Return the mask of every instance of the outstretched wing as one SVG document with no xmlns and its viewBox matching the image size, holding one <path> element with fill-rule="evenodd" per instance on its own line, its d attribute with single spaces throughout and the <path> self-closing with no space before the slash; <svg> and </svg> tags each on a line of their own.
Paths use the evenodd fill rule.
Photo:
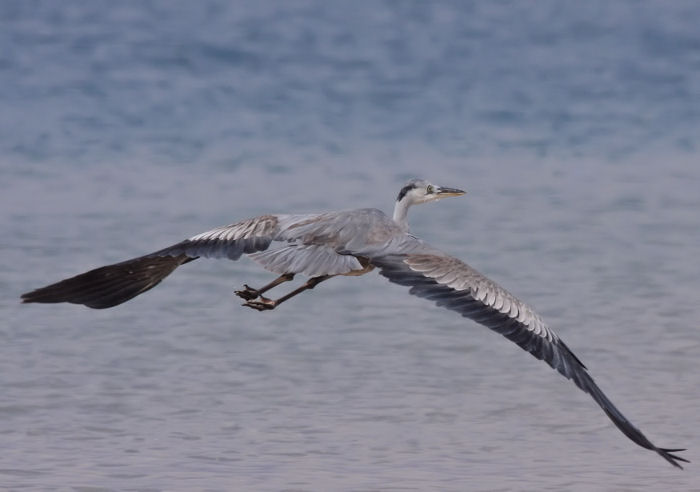
<svg viewBox="0 0 700 492">
<path fill-rule="evenodd" d="M 112 307 L 122 303 L 154 287 L 179 266 L 195 259 L 182 255 L 175 256 L 155 257 L 145 256 L 94 269 L 87 272 L 21 295 L 22 303 L 55 303 L 66 302 L 84 305 L 96 309 L 102 309 Z"/>
<path fill-rule="evenodd" d="M 21 297 L 24 303 L 54 303 L 65 302 L 81 304 L 98 309 L 109 308 L 125 302 L 157 285 L 179 266 L 201 257 L 238 259 L 241 255 L 265 250 L 277 237 L 293 216 L 265 215 L 215 229 L 199 234 L 174 245 L 147 255 L 110 265 L 104 266 L 24 294 Z"/>
<path fill-rule="evenodd" d="M 679 462 L 689 462 L 673 453 L 684 450 L 658 448 L 618 410 L 596 384 L 583 364 L 558 336 L 555 332 L 548 328 L 539 316 L 529 307 L 497 284 L 458 259 L 436 252 L 425 254 L 392 254 L 371 258 L 371 264 L 380 269 L 380 273 L 392 282 L 411 287 L 409 293 L 434 301 L 438 305 L 457 312 L 503 335 L 537 358 L 544 361 L 587 393 L 596 401 L 612 421 L 627 437 L 644 448 L 655 451 L 673 465 L 680 468 Z"/>
<path fill-rule="evenodd" d="M 83 304 L 92 308 L 109 308 L 122 303 L 154 287 L 179 266 L 200 257 L 238 259 L 244 254 L 266 252 L 252 257 L 265 268 L 276 273 L 300 273 L 311 276 L 344 274 L 364 268 L 355 257 L 342 253 L 350 244 L 369 244 L 367 236 L 372 233 L 375 241 L 382 243 L 397 226 L 381 212 L 373 208 L 349 211 L 298 215 L 265 215 L 210 230 L 153 253 L 111 265 L 107 265 L 22 295 L 23 302 L 53 303 L 64 302 Z M 281 247 L 267 251 L 273 242 L 282 243 Z"/>
</svg>

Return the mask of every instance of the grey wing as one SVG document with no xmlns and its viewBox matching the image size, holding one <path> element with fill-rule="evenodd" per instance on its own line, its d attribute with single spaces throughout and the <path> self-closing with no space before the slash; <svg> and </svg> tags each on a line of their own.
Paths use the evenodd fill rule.
<svg viewBox="0 0 700 492">
<path fill-rule="evenodd" d="M 267 249 L 272 241 L 280 234 L 281 224 L 288 216 L 264 215 L 207 231 L 196 235 L 172 246 L 147 255 L 151 257 L 177 256 L 184 255 L 190 258 L 206 257 L 211 258 L 220 258 L 224 257 L 233 260 L 239 259 L 242 254 L 247 254 Z"/>
<path fill-rule="evenodd" d="M 179 266 L 201 257 L 238 259 L 242 255 L 266 249 L 280 234 L 282 230 L 290 221 L 291 216 L 279 215 L 265 215 L 208 231 L 156 252 L 115 264 L 104 266 L 21 295 L 23 302 L 52 303 L 65 302 L 81 304 L 98 309 L 113 307 L 126 301 L 156 286 Z"/>
<path fill-rule="evenodd" d="M 312 244 L 308 245 L 301 243 L 293 243 L 280 247 L 250 254 L 249 257 L 268 270 L 277 274 L 300 273 L 310 277 L 315 277 L 325 275 L 340 275 L 359 270 L 363 268 L 357 258 L 351 255 L 340 255 L 331 247 Z"/>
<path fill-rule="evenodd" d="M 344 274 L 364 268 L 355 256 L 338 253 L 346 248 L 348 244 L 358 240 L 374 223 L 382 221 L 385 217 L 381 212 L 371 209 L 355 210 L 317 214 L 269 216 L 275 221 L 273 227 L 265 223 L 261 224 L 259 219 L 253 223 L 217 229 L 198 235 L 180 244 L 166 249 L 170 254 L 179 254 L 183 252 L 195 253 L 201 256 L 226 256 L 235 260 L 244 253 L 268 270 L 278 274 L 299 273 L 312 277 L 316 276 Z M 273 234 L 260 234 L 258 229 L 275 231 Z M 276 247 L 269 247 L 272 241 L 276 243 Z"/>
<path fill-rule="evenodd" d="M 688 462 L 683 458 L 673 454 L 684 449 L 666 449 L 657 447 L 619 411 L 596 384 L 583 364 L 558 336 L 555 332 L 548 328 L 539 316 L 529 307 L 498 285 L 458 259 L 437 252 L 426 254 L 393 254 L 370 258 L 371 264 L 380 269 L 380 273 L 392 282 L 411 287 L 409 292 L 414 295 L 432 300 L 438 305 L 457 312 L 503 335 L 537 358 L 543 360 L 593 398 L 613 422 L 624 434 L 638 445 L 656 452 L 673 465 L 680 468 L 679 461 Z"/>
</svg>

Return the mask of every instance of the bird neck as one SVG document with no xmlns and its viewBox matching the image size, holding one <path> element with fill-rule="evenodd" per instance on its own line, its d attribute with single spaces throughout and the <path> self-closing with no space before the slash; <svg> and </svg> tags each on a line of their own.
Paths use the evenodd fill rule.
<svg viewBox="0 0 700 492">
<path fill-rule="evenodd" d="M 393 220 L 404 232 L 408 232 L 409 230 L 407 219 L 408 208 L 410 207 L 411 203 L 407 199 L 403 199 L 396 202 L 393 215 Z"/>
</svg>

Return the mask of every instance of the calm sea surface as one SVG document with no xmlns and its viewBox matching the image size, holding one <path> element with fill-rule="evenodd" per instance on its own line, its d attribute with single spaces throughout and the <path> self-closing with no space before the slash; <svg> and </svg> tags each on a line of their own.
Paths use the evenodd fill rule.
<svg viewBox="0 0 700 492">
<path fill-rule="evenodd" d="M 262 490 L 647 491 L 700 489 L 700 3 L 692 1 L 307 2 L 213 2 L 1 1 L 0 15 L 0 489 L 89 491 Z M 625 439 L 587 395 L 509 341 L 374 275 L 332 280 L 274 311 L 261 314 L 242 307 L 232 292 L 246 283 L 261 285 L 274 277 L 251 262 L 198 261 L 181 268 L 156 289 L 112 310 L 96 311 L 73 305 L 19 305 L 19 294 L 94 267 L 150 252 L 212 227 L 269 212 L 304 212 L 372 206 L 389 211 L 404 180 L 416 176 L 468 190 L 467 196 L 411 210 L 412 232 L 471 264 L 535 307 L 591 370 L 596 380 L 625 414 L 661 447 L 687 447 L 691 462 L 683 473 Z"/>
</svg>

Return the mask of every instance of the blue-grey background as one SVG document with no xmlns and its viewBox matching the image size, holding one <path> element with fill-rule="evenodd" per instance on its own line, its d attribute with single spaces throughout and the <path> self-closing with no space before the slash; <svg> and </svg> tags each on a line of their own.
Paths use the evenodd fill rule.
<svg viewBox="0 0 700 492">
<path fill-rule="evenodd" d="M 29 490 L 700 490 L 700 158 L 700 3 L 691 0 L 415 2 L 1 1 L 0 6 L 0 431 L 0 489 Z M 19 305 L 20 293 L 94 267 L 150 252 L 207 229 L 258 214 L 374 206 L 390 211 L 399 187 L 413 175 L 469 190 L 466 196 L 411 210 L 412 232 L 484 271 L 538 310 L 587 365 L 614 402 L 659 446 L 690 448 L 684 455 L 693 462 L 681 473 L 621 435 L 587 395 L 506 340 L 373 275 L 333 280 L 270 313 L 245 309 L 231 292 L 246 282 L 258 286 L 273 277 L 250 262 L 200 261 L 184 266 L 158 288 L 118 308 L 99 312 L 72 305 Z"/>
</svg>

